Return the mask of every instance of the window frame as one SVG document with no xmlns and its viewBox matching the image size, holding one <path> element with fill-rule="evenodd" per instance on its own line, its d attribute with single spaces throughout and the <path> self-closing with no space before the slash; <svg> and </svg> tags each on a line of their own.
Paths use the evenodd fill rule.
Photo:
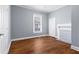
<svg viewBox="0 0 79 59">
<path fill-rule="evenodd" d="M 33 14 L 33 33 L 41 33 L 42 31 L 42 15 L 40 14 Z M 39 22 L 40 20 L 40 27 L 39 25 L 40 29 L 39 31 L 35 31 L 35 27 L 36 29 L 35 24 L 35 19 L 36 21 L 35 17 L 36 17 L 40 18 Z"/>
</svg>

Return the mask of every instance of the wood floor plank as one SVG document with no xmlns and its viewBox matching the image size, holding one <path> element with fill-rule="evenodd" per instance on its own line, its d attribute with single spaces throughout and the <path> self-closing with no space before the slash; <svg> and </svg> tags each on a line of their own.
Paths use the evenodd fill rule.
<svg viewBox="0 0 79 59">
<path fill-rule="evenodd" d="M 79 54 L 79 52 L 74 50 L 70 49 L 70 44 L 60 41 L 53 37 L 47 36 L 43 36 L 45 37 L 40 37 L 34 38 L 23 40 L 13 41 L 10 48 L 9 53 L 10 54 Z"/>
</svg>

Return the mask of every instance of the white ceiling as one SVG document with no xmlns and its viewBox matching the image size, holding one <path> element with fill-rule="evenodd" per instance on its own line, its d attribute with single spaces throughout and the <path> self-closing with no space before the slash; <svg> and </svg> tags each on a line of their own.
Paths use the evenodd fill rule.
<svg viewBox="0 0 79 59">
<path fill-rule="evenodd" d="M 51 12 L 63 7 L 67 6 L 65 5 L 21 5 L 21 7 L 24 7 L 30 9 L 39 11 L 49 13 L 47 12 Z"/>
</svg>

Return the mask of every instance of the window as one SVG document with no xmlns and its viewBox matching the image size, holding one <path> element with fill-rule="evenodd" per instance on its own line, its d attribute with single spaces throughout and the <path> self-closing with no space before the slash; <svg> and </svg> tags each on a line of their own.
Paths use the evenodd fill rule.
<svg viewBox="0 0 79 59">
<path fill-rule="evenodd" d="M 34 14 L 33 17 L 33 33 L 38 33 L 42 32 L 42 15 L 38 14 Z"/>
</svg>

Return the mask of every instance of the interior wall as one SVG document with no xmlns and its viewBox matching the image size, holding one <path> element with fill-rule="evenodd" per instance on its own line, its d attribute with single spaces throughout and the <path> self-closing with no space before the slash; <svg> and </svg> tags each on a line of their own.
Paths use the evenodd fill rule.
<svg viewBox="0 0 79 59">
<path fill-rule="evenodd" d="M 11 6 L 11 38 L 13 39 L 22 37 L 33 36 L 43 34 L 47 34 L 48 32 L 48 20 L 46 19 L 54 18 L 55 16 L 56 21 L 55 21 L 57 26 L 57 24 L 71 24 L 72 22 L 72 43 L 71 44 L 75 46 L 79 47 L 79 35 L 78 37 L 79 33 L 79 26 L 78 28 L 79 22 L 79 7 L 77 4 L 76 6 L 72 6 L 72 9 L 71 6 L 67 6 L 59 9 L 55 11 L 48 14 L 48 17 L 47 14 L 43 13 L 41 13 L 43 16 L 43 33 L 38 34 L 34 33 L 33 34 L 32 27 L 32 17 L 33 13 L 39 13 L 41 12 L 37 12 L 30 10 L 20 7 L 15 6 Z M 57 32 L 56 30 L 56 34 L 57 36 Z"/>
<path fill-rule="evenodd" d="M 11 39 L 22 38 L 24 37 L 35 36 L 43 34 L 48 34 L 48 21 L 47 18 L 48 20 L 47 15 L 46 13 L 42 13 L 37 11 L 30 10 L 25 8 L 13 5 L 11 7 Z M 33 33 L 33 14 L 36 13 L 43 15 L 42 16 L 42 33 Z"/>
<path fill-rule="evenodd" d="M 57 37 L 57 25 L 60 24 L 71 24 L 71 6 L 66 6 L 64 7 L 59 9 L 53 12 L 49 13 L 49 20 L 51 18 L 55 18 L 55 23 L 56 21 L 55 25 L 56 23 L 55 27 L 56 25 L 55 30 L 56 30 L 55 34 Z"/>
<path fill-rule="evenodd" d="M 72 45 L 78 47 L 79 47 L 79 5 L 75 5 L 75 7 L 73 4 L 72 9 Z"/>
</svg>

